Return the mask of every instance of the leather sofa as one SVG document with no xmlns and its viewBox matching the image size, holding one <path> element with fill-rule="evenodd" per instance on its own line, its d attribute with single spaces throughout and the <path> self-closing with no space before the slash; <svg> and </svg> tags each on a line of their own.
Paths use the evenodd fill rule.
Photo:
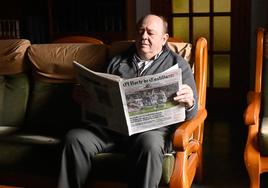
<svg viewBox="0 0 268 188">
<path fill-rule="evenodd" d="M 77 43 L 45 44 L 31 44 L 29 40 L 25 39 L 4 39 L 0 41 L 0 184 L 18 186 L 30 188 L 55 187 L 59 170 L 61 154 L 61 149 L 64 142 L 64 135 L 70 128 L 82 126 L 80 111 L 80 106 L 73 99 L 73 89 L 77 83 L 76 77 L 73 68 L 72 61 L 75 60 L 92 69 L 98 71 L 103 71 L 108 58 L 118 52 L 125 48 L 132 42 L 115 43 L 114 45 Z M 171 47 L 176 51 L 182 53 L 186 58 L 190 57 L 190 46 L 185 45 L 178 47 L 174 45 Z"/>
<path fill-rule="evenodd" d="M 107 51 L 105 46 L 86 44 L 31 44 L 29 40 L 21 39 L 11 39 L 7 40 L 0 40 L 0 184 L 13 185 L 25 187 L 52 187 L 55 183 L 60 162 L 60 153 L 62 142 L 64 135 L 70 128 L 81 126 L 80 115 L 80 106 L 72 99 L 72 91 L 76 81 L 72 66 L 72 61 L 76 60 L 89 67 L 100 70 L 106 56 Z M 90 62 L 98 62 L 98 65 L 88 64 Z"/>
</svg>

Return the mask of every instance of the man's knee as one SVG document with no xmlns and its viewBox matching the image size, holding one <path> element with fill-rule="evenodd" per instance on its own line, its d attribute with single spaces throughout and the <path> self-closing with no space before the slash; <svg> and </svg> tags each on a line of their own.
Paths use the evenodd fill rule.
<svg viewBox="0 0 268 188">
<path fill-rule="evenodd" d="M 68 132 L 65 137 L 65 140 L 66 144 L 70 144 L 75 142 L 82 136 L 83 132 L 81 129 L 75 129 L 68 131 Z"/>
<path fill-rule="evenodd" d="M 157 134 L 153 134 L 155 133 L 149 131 L 139 135 L 137 139 L 136 138 L 136 143 L 135 145 L 143 151 L 141 152 L 148 152 L 159 153 L 163 153 L 164 147 L 164 142 L 162 137 Z"/>
</svg>

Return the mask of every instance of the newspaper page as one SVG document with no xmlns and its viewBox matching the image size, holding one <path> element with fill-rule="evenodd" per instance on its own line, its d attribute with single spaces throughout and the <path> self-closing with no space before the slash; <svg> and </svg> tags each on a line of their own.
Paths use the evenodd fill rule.
<svg viewBox="0 0 268 188">
<path fill-rule="evenodd" d="M 77 72 L 78 80 L 88 93 L 89 99 L 82 104 L 82 117 L 84 121 L 87 121 L 96 126 L 103 126 L 107 128 L 130 136 L 130 135 L 158 128 L 180 122 L 185 120 L 185 107 L 173 101 L 173 98 L 175 94 L 181 86 L 181 69 L 179 69 L 177 65 L 161 73 L 157 74 L 129 79 L 123 79 L 118 76 L 104 73 L 95 72 L 74 61 L 74 65 Z"/>
</svg>

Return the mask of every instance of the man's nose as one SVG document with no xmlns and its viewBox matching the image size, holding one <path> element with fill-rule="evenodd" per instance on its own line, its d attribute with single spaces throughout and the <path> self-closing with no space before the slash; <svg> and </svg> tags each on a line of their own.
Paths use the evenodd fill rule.
<svg viewBox="0 0 268 188">
<path fill-rule="evenodd" d="M 148 34 L 145 30 L 142 34 L 142 39 L 147 39 L 148 38 Z"/>
</svg>

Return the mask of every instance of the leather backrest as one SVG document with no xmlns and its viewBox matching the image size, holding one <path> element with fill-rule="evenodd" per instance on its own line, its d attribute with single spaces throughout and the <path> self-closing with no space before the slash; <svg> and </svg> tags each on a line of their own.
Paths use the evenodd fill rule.
<svg viewBox="0 0 268 188">
<path fill-rule="evenodd" d="M 31 44 L 29 40 L 23 39 L 2 39 L 4 40 L 0 40 L 0 75 L 14 74 L 23 72 L 25 69 L 25 55 L 28 48 Z"/>
<path fill-rule="evenodd" d="M 96 38 L 87 36 L 74 35 L 68 36 L 61 37 L 51 42 L 54 43 L 84 43 L 99 44 L 103 44 L 103 41 L 100 40 Z"/>
<path fill-rule="evenodd" d="M 105 64 L 107 55 L 106 53 L 107 49 L 106 45 L 102 45 L 79 43 L 63 43 L 61 44 L 34 44 L 29 47 L 28 54 L 29 59 L 33 69 L 34 75 L 38 78 L 50 82 L 76 82 L 76 78 L 73 67 L 73 62 L 74 60 L 94 70 L 101 71 Z"/>
</svg>

